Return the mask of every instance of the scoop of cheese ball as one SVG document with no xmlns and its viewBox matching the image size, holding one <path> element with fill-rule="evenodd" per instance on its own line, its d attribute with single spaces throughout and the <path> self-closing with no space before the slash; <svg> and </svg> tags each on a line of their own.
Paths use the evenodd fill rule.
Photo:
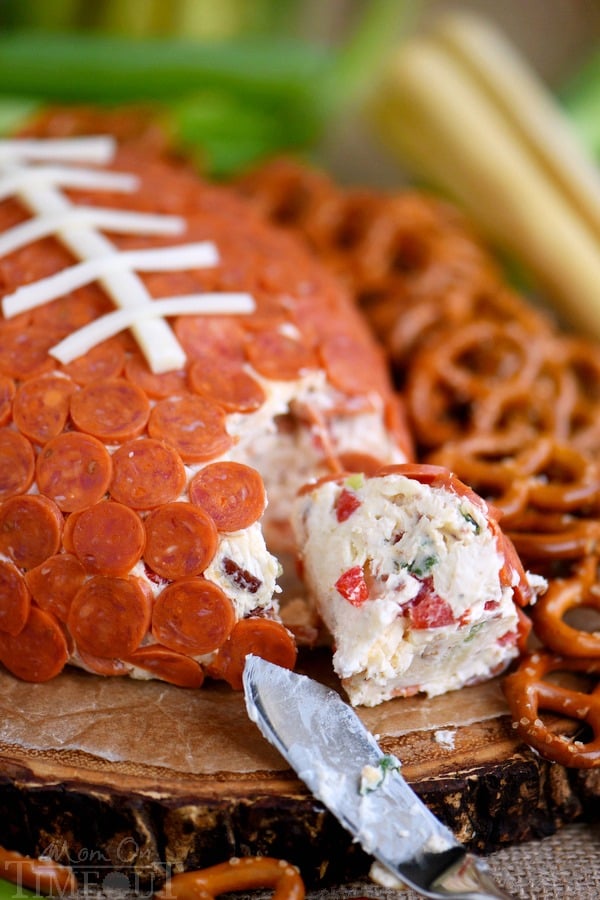
<svg viewBox="0 0 600 900">
<path fill-rule="evenodd" d="M 517 606 L 529 602 L 534 591 L 509 541 L 501 532 L 493 512 L 482 499 L 442 467 L 406 464 L 389 467 L 369 476 L 353 474 L 328 478 L 302 489 L 295 508 L 294 523 L 302 570 L 314 603 L 331 634 L 334 646 L 334 666 L 353 705 L 373 706 L 393 697 L 424 693 L 433 696 L 484 680 L 503 671 L 518 654 L 520 619 Z"/>
</svg>

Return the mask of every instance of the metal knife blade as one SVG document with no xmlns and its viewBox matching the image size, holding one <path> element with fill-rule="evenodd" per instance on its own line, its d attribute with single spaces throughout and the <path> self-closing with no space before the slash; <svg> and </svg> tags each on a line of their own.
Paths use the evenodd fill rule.
<svg viewBox="0 0 600 900">
<path fill-rule="evenodd" d="M 466 851 L 449 829 L 437 820 L 400 774 L 400 761 L 383 753 L 354 710 L 334 691 L 306 676 L 292 672 L 250 654 L 246 659 L 243 681 L 247 712 L 266 739 L 280 752 L 317 799 L 323 803 L 371 856 L 403 882 L 414 888 L 420 895 L 436 900 L 452 897 L 468 900 L 511 900 L 510 895 L 502 891 L 491 878 L 485 863 Z"/>
</svg>

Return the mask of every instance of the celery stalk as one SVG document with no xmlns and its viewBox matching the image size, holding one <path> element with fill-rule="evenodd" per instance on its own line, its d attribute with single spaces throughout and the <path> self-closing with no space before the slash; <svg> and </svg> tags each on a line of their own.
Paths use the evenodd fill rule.
<svg viewBox="0 0 600 900">
<path fill-rule="evenodd" d="M 344 91 L 353 96 L 360 96 L 378 74 L 379 67 L 385 63 L 388 53 L 413 26 L 421 6 L 420 0 L 371 0 L 365 6 L 357 25 L 341 45 L 332 80 L 332 90 L 339 95 Z"/>
<path fill-rule="evenodd" d="M 0 34 L 0 89 L 2 93 L 20 96 L 35 96 L 47 101 L 70 102 L 128 102 L 172 99 L 200 89 L 219 87 L 238 91 L 248 96 L 269 94 L 281 97 L 292 91 L 307 93 L 325 76 L 332 59 L 323 48 L 293 40 L 239 39 L 222 42 L 198 42 L 175 39 L 147 39 L 134 41 L 123 38 L 81 32 L 74 41 L 72 34 L 17 32 Z"/>
<path fill-rule="evenodd" d="M 81 23 L 80 17 L 81 7 L 80 0 L 26 0 L 4 0 L 0 6 L 0 26 L 7 27 L 33 28 L 41 30 L 55 30 L 77 28 Z"/>
<path fill-rule="evenodd" d="M 0 134 L 8 134 L 20 128 L 23 123 L 32 115 L 37 111 L 40 105 L 39 102 L 32 98 L 0 97 Z"/>
<path fill-rule="evenodd" d="M 169 131 L 192 155 L 200 158 L 204 169 L 216 176 L 225 176 L 277 151 L 306 149 L 316 143 L 329 110 L 325 105 L 325 91 L 314 90 L 328 82 L 335 59 L 326 49 L 298 41 L 257 37 L 224 41 L 184 41 L 176 38 L 130 40 L 123 37 L 86 33 L 76 35 L 16 31 L 0 34 L 0 102 L 3 95 L 41 102 L 122 104 L 141 102 L 150 104 L 167 125 Z"/>
<path fill-rule="evenodd" d="M 404 28 L 418 0 L 370 0 L 356 7 L 349 34 L 341 36 L 341 43 L 330 46 L 290 37 L 302 8 L 300 0 L 259 0 L 251 5 L 242 0 L 216 4 L 209 0 L 174 0 L 168 6 L 160 0 L 136 0 L 127 6 L 120 0 L 79 5 L 78 14 L 85 27 L 75 31 L 48 31 L 13 28 L 0 32 L 0 96 L 30 98 L 42 103 L 116 104 L 143 103 L 151 105 L 166 121 L 171 132 L 194 154 L 200 154 L 209 173 L 223 175 L 271 154 L 290 150 L 304 151 L 315 146 L 329 122 L 356 106 L 382 57 Z M 149 36 L 162 28 L 179 34 L 182 27 L 190 32 L 243 29 L 243 36 L 199 39 Z M 23 0 L 31 10 L 39 0 Z"/>
<path fill-rule="evenodd" d="M 4 879 L 0 879 L 0 900 L 23 900 L 23 898 L 38 897 L 39 899 L 39 894 L 35 894 L 35 892 L 9 881 Z"/>
<path fill-rule="evenodd" d="M 559 98 L 573 125 L 582 140 L 596 160 L 600 161 L 600 51 L 595 51 L 583 64 L 560 91 Z"/>
<path fill-rule="evenodd" d="M 111 34 L 119 34 L 134 38 L 142 38 L 154 34 L 156 9 L 157 5 L 156 0 L 117 0 L 105 0 L 100 9 L 99 27 L 104 31 Z"/>
<path fill-rule="evenodd" d="M 308 108 L 297 114 L 292 107 L 265 103 L 249 105 L 235 96 L 221 92 L 205 92 L 170 104 L 164 115 L 166 123 L 177 143 L 190 155 L 198 160 L 202 169 L 208 170 L 217 177 L 224 176 L 247 166 L 254 160 L 268 155 L 274 148 L 306 148 L 314 142 L 319 131 L 320 121 Z"/>
<path fill-rule="evenodd" d="M 221 0 L 217 3 L 212 0 L 179 0 L 171 5 L 174 19 L 174 33 L 187 37 L 200 38 L 225 38 L 240 32 L 244 29 L 244 10 L 240 0 Z"/>
</svg>

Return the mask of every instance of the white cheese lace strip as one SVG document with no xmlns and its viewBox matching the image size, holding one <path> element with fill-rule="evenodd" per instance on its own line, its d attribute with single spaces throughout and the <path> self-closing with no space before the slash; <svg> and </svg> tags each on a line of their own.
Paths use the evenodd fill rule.
<svg viewBox="0 0 600 900">
<path fill-rule="evenodd" d="M 177 296 L 159 299 L 132 307 L 116 310 L 93 321 L 74 332 L 50 349 L 49 353 L 63 364 L 67 363 L 89 351 L 93 346 L 146 319 L 164 316 L 213 314 L 223 315 L 252 313 L 255 309 L 255 301 L 251 294 L 229 292 Z"/>
<path fill-rule="evenodd" d="M 67 228 L 80 227 L 99 228 L 108 232 L 153 235 L 181 235 L 186 227 L 185 220 L 180 217 L 166 215 L 125 211 L 92 207 L 77 206 L 61 215 L 52 216 L 34 217 L 9 229 L 0 235 L 0 257 L 5 256 L 37 240 L 52 235 L 58 235 Z"/>
<path fill-rule="evenodd" d="M 186 356 L 173 331 L 164 319 L 150 319 L 132 326 L 132 332 L 152 371 L 158 373 L 180 369 L 185 365 Z M 152 302 L 152 298 L 139 276 L 133 271 L 121 271 L 104 276 L 100 282 L 118 308 Z M 116 248 L 108 238 L 99 231 L 89 228 L 67 228 L 61 234 L 61 240 L 78 259 L 85 260 L 102 257 L 115 252 Z M 54 185 L 41 183 L 30 189 L 25 188 L 19 193 L 19 197 L 33 215 L 44 216 L 63 214 L 73 208 L 73 203 Z"/>
<path fill-rule="evenodd" d="M 47 277 L 18 288 L 14 293 L 6 295 L 1 303 L 5 317 L 9 318 L 42 305 L 94 281 L 103 279 L 110 274 L 122 271 L 135 271 L 158 272 L 200 268 L 214 266 L 218 261 L 218 254 L 215 246 L 210 241 L 176 246 L 127 251 L 114 251 L 76 264 Z"/>
<path fill-rule="evenodd" d="M 4 313 L 7 317 L 49 301 L 97 279 L 124 315 L 112 321 L 111 328 L 130 328 L 152 371 L 158 373 L 182 368 L 186 361 L 185 353 L 168 323 L 160 314 L 154 300 L 136 271 L 164 271 L 195 268 L 218 263 L 217 249 L 209 242 L 166 248 L 122 252 L 98 229 L 117 230 L 115 216 L 119 216 L 119 225 L 124 229 L 127 222 L 138 232 L 141 221 L 137 212 L 94 210 L 95 220 L 86 222 L 79 218 L 82 208 L 73 205 L 61 189 L 68 188 L 130 192 L 138 187 L 139 179 L 133 174 L 70 166 L 68 162 L 105 164 L 113 158 L 115 143 L 109 136 L 60 140 L 55 139 L 0 141 L 0 200 L 14 196 L 24 203 L 38 224 L 21 223 L 4 235 L 4 253 L 48 233 L 54 233 L 80 262 L 51 277 L 25 286 L 3 301 Z M 235 301 L 224 301 L 220 294 L 217 307 L 212 307 L 205 297 L 198 308 L 198 296 L 189 307 L 190 298 L 173 298 L 192 312 L 208 312 L 216 308 L 222 313 L 229 311 L 250 312 L 255 308 L 246 302 L 237 307 Z M 144 221 L 145 230 L 156 227 L 155 233 L 165 233 L 166 220 L 173 217 L 157 216 L 151 225 L 147 216 Z M 90 323 L 92 346 L 103 338 L 105 324 Z M 74 344 L 73 358 L 86 351 L 81 349 L 81 335 L 73 334 Z M 162 315 L 176 315 L 172 302 Z"/>
<path fill-rule="evenodd" d="M 6 139 L 0 140 L 0 166 L 7 161 L 54 161 L 88 163 L 106 165 L 113 159 L 116 146 L 114 138 L 108 135 L 73 138 L 38 138 Z"/>
<path fill-rule="evenodd" d="M 135 190 L 139 184 L 139 179 L 133 174 L 82 168 L 43 165 L 36 167 L 11 167 L 0 176 L 0 200 L 35 190 L 37 186 L 44 189 L 50 186 L 59 187 L 114 191 L 127 193 Z"/>
</svg>

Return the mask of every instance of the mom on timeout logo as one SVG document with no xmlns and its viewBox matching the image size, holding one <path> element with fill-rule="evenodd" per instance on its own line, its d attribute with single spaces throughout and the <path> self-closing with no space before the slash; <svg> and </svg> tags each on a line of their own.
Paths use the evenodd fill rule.
<svg viewBox="0 0 600 900">
<path fill-rule="evenodd" d="M 174 863 L 161 863 L 150 857 L 150 853 L 139 848 L 133 837 L 125 837 L 119 844 L 113 857 L 109 859 L 104 853 L 93 849 L 81 848 L 74 854 L 66 842 L 52 842 L 38 854 L 39 867 L 31 866 L 31 858 L 5 860 L 3 866 L 5 879 L 0 884 L 0 900 L 29 900 L 33 897 L 76 898 L 84 897 L 113 900 L 128 898 L 132 900 L 142 900 L 153 897 L 160 889 L 162 898 L 170 898 L 170 877 L 173 873 Z M 75 892 L 70 884 L 54 884 L 48 889 L 48 870 L 43 868 L 46 863 L 54 863 L 63 870 L 70 870 L 77 882 Z M 132 858 L 136 860 L 135 868 L 131 863 Z M 148 858 L 145 864 L 144 855 Z"/>
</svg>

